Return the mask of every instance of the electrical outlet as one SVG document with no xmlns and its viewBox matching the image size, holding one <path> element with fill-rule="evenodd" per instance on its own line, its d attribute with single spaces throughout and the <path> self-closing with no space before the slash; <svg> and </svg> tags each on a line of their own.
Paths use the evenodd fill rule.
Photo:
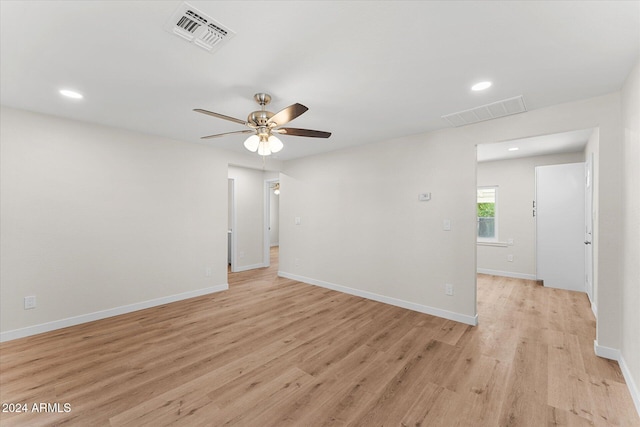
<svg viewBox="0 0 640 427">
<path fill-rule="evenodd" d="M 300 260 L 299 258 L 295 258 L 295 267 L 299 267 L 300 265 Z"/>
<path fill-rule="evenodd" d="M 245 257 L 245 252 L 243 251 L 239 251 L 238 255 L 241 259 Z"/>
<path fill-rule="evenodd" d="M 453 289 L 453 285 L 451 284 L 445 284 L 445 294 L 449 296 L 453 296 L 454 291 Z"/>
<path fill-rule="evenodd" d="M 510 255 L 507 255 L 507 261 L 509 262 L 513 262 L 514 260 L 514 256 L 512 254 L 508 254 Z"/>
<path fill-rule="evenodd" d="M 36 296 L 28 296 L 24 297 L 24 308 L 25 310 L 29 309 L 33 309 L 36 308 Z"/>
<path fill-rule="evenodd" d="M 212 268 L 210 267 L 206 267 L 205 270 L 205 276 L 207 277 L 211 277 L 212 275 Z"/>
</svg>

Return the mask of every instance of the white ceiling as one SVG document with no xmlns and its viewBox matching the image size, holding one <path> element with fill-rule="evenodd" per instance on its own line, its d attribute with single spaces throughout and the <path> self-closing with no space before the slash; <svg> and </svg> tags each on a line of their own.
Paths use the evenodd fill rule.
<svg viewBox="0 0 640 427">
<path fill-rule="evenodd" d="M 405 1 L 280 1 L 192 1 L 188 2 L 236 32 L 236 36 L 212 55 L 162 29 L 181 1 L 0 1 L 0 101 L 4 105 L 245 152 L 242 146 L 244 135 L 201 141 L 200 136 L 244 129 L 240 125 L 192 112 L 192 108 L 203 108 L 242 119 L 257 107 L 252 98 L 255 92 L 268 92 L 274 97 L 269 109 L 275 112 L 297 101 L 310 108 L 289 126 L 334 132 L 329 140 L 282 136 L 285 147 L 276 157 L 285 160 L 365 143 L 447 127 L 441 116 L 523 94 L 528 110 L 618 91 L 640 53 L 640 1 L 503 1 Z M 73 88 L 86 95 L 82 101 L 71 101 L 58 95 L 59 88 Z M 471 92 L 470 85 L 481 80 L 492 80 L 495 84 L 485 92 Z"/>
</svg>

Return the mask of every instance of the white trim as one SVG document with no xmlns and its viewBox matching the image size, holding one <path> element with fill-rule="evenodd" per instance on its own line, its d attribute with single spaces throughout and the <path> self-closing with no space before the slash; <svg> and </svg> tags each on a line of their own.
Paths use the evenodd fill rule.
<svg viewBox="0 0 640 427">
<path fill-rule="evenodd" d="M 533 280 L 537 280 L 535 274 L 529 274 L 510 272 L 496 270 L 477 268 L 477 273 L 498 276 L 515 278 L 522 279 Z"/>
<path fill-rule="evenodd" d="M 260 263 L 251 265 L 243 266 L 237 266 L 234 272 L 240 272 L 255 269 L 260 268 L 269 267 L 269 265 L 265 265 L 264 263 Z"/>
<path fill-rule="evenodd" d="M 591 308 L 592 311 L 596 320 L 597 320 L 597 307 L 595 303 L 591 298 L 589 295 L 588 291 L 587 294 L 587 295 L 589 299 Z"/>
<path fill-rule="evenodd" d="M 640 415 L 640 391 L 633 377 L 625 360 L 620 351 L 620 350 L 607 347 L 601 346 L 594 339 L 594 351 L 597 356 L 617 361 L 622 373 L 638 414 Z"/>
<path fill-rule="evenodd" d="M 479 246 L 503 247 L 507 247 L 509 246 L 507 242 L 496 241 L 482 240 L 477 240 L 476 244 Z"/>
<path fill-rule="evenodd" d="M 281 271 L 278 271 L 278 276 L 322 287 L 376 301 L 419 312 L 463 323 L 474 326 L 478 325 L 478 315 L 472 316 L 462 314 L 419 304 L 374 293 L 331 283 Z"/>
<path fill-rule="evenodd" d="M 597 341 L 598 340 L 594 340 L 594 351 L 597 356 L 612 360 L 618 361 L 621 355 L 620 350 L 599 345 Z"/>
<path fill-rule="evenodd" d="M 623 375 L 635 406 L 638 415 L 640 415 L 640 390 L 634 380 L 624 358 L 620 354 L 620 358 L 618 361 Z"/>
<path fill-rule="evenodd" d="M 182 293 L 118 307 L 54 321 L 0 333 L 0 342 L 8 341 L 33 335 L 103 319 L 136 311 L 179 301 L 226 290 L 230 287 L 226 283 L 224 284 L 215 286 Z"/>
</svg>

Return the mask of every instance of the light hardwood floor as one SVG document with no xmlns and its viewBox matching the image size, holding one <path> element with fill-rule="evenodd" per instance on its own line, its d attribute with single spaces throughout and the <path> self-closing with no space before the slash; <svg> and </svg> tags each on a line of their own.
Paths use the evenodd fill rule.
<svg viewBox="0 0 640 427">
<path fill-rule="evenodd" d="M 65 403 L 72 405 L 68 413 L 0 414 L 0 425 L 155 426 L 172 425 L 201 426 L 239 425 L 244 426 L 451 426 L 640 425 L 640 421 L 617 363 L 594 356 L 595 323 L 585 294 L 543 288 L 534 282 L 480 275 L 478 281 L 479 326 L 474 327 L 277 277 L 277 257 L 270 268 L 230 275 L 231 290 L 0 344 L 0 395 L 3 403 Z"/>
</svg>

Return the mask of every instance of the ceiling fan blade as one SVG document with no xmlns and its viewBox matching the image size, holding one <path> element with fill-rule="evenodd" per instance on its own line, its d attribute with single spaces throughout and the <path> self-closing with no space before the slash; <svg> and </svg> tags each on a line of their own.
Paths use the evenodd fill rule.
<svg viewBox="0 0 640 427">
<path fill-rule="evenodd" d="M 208 115 L 226 120 L 234 122 L 239 124 L 246 125 L 248 125 L 246 121 L 235 118 L 217 113 L 206 110 L 200 109 L 194 109 L 193 111 Z"/>
<path fill-rule="evenodd" d="M 329 132 L 314 130 L 294 128 L 280 128 L 272 130 L 278 133 L 286 135 L 299 136 L 319 138 L 328 138 L 331 136 L 331 132 Z"/>
<path fill-rule="evenodd" d="M 237 131 L 224 133 L 212 135 L 204 136 L 199 139 L 210 139 L 220 137 L 227 135 L 238 134 L 242 134 L 255 133 L 255 131 L 253 130 L 244 130 L 240 131 Z"/>
<path fill-rule="evenodd" d="M 280 111 L 270 118 L 267 122 L 267 124 L 274 123 L 278 126 L 280 126 L 289 122 L 296 118 L 308 110 L 308 108 L 301 104 L 297 103 L 289 106 Z"/>
</svg>

